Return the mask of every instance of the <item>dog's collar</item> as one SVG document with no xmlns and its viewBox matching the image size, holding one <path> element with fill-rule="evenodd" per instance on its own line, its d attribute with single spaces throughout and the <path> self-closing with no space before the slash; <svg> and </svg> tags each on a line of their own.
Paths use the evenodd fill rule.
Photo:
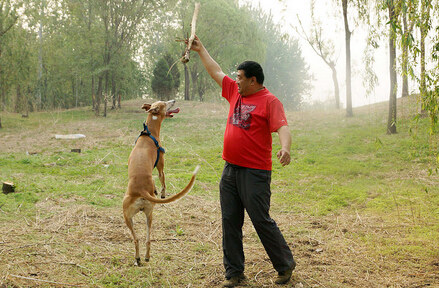
<svg viewBox="0 0 439 288">
<path fill-rule="evenodd" d="M 145 121 L 143 124 L 144 129 L 143 130 L 138 137 L 135 142 L 136 144 L 137 142 L 137 140 L 142 136 L 149 136 L 153 141 L 157 148 L 157 158 L 155 162 L 154 167 L 155 168 L 158 162 L 160 154 L 160 152 L 165 153 L 165 149 L 159 145 L 159 144 L 156 138 L 153 136 L 152 135 L 148 128 L 149 127 L 145 124 L 147 123 Z"/>
</svg>

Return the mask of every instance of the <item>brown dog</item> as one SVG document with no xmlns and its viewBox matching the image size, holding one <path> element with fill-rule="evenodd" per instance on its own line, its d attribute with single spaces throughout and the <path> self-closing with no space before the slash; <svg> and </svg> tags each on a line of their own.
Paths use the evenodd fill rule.
<svg viewBox="0 0 439 288">
<path fill-rule="evenodd" d="M 170 110 L 176 100 L 172 100 L 167 102 L 159 101 L 152 104 L 145 104 L 141 107 L 148 113 L 147 119 L 144 125 L 144 129 L 138 139 L 129 157 L 128 166 L 128 174 L 129 178 L 128 187 L 123 202 L 123 212 L 125 221 L 132 234 L 135 246 L 135 251 L 136 265 L 140 265 L 139 248 L 139 242 L 136 236 L 133 226 L 133 218 L 140 210 L 145 213 L 147 220 L 147 232 L 146 253 L 145 260 L 149 262 L 150 254 L 150 233 L 152 222 L 152 214 L 155 203 L 167 203 L 172 202 L 182 197 L 192 189 L 199 166 L 195 170 L 189 183 L 182 191 L 166 199 L 159 199 L 155 197 L 156 191 L 152 173 L 153 169 L 157 167 L 162 188 L 161 193 L 161 198 L 165 198 L 165 179 L 163 171 L 164 165 L 164 149 L 160 147 L 160 130 L 162 121 L 168 117 L 173 117 L 172 113 L 178 113 L 180 109 Z"/>
</svg>

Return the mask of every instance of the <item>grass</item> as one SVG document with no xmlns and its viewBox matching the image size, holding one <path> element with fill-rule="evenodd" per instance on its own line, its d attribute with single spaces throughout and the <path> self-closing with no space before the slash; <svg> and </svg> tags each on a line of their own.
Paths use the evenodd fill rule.
<svg viewBox="0 0 439 288">
<path fill-rule="evenodd" d="M 186 185 L 195 166 L 202 166 L 193 190 L 182 200 L 165 205 L 157 205 L 154 212 L 151 261 L 140 267 L 133 267 L 134 246 L 121 215 L 121 203 L 127 182 L 127 159 L 146 117 L 140 108 L 143 99 L 123 103 L 123 109 L 109 112 L 108 118 L 95 117 L 89 108 L 64 111 L 33 113 L 26 119 L 16 114 L 1 112 L 2 128 L 0 132 L 0 180 L 14 182 L 18 192 L 0 196 L 0 287 L 64 287 L 69 285 L 88 287 L 219 287 L 223 276 L 218 184 L 223 165 L 221 154 L 227 107 L 224 103 L 179 102 L 182 112 L 164 122 L 160 138 L 166 150 L 166 180 L 169 194 L 173 194 Z M 343 111 L 309 112 L 287 112 L 293 138 L 293 164 L 282 168 L 273 157 L 272 198 L 271 213 L 291 247 L 298 263 L 292 283 L 310 287 L 433 287 L 439 282 L 439 178 L 436 172 L 438 137 L 428 137 L 428 119 L 411 120 L 416 113 L 416 100 L 408 98 L 399 101 L 398 135 L 385 135 L 387 104 L 381 103 L 355 109 L 353 118 L 346 118 Z M 244 229 L 247 277 L 249 287 L 274 287 L 273 280 L 275 273 L 247 217 Z M 55 140 L 53 134 L 82 133 L 86 138 L 75 140 Z M 140 238 L 145 239 L 144 216 L 139 214 L 135 219 Z M 281 146 L 274 134 L 274 152 Z M 72 148 L 81 148 L 82 153 L 71 153 Z M 141 252 L 145 246 L 141 240 Z"/>
</svg>

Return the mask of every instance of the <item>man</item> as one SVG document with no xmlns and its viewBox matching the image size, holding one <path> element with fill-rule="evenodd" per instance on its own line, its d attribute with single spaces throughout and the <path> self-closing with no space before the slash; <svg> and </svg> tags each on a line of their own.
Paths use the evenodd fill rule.
<svg viewBox="0 0 439 288">
<path fill-rule="evenodd" d="M 270 187 L 272 163 L 271 159 L 272 145 L 271 133 L 277 131 L 282 149 L 276 154 L 282 166 L 288 165 L 290 161 L 291 134 L 289 129 L 281 102 L 263 86 L 264 76 L 262 68 L 258 63 L 251 61 L 244 62 L 238 66 L 236 81 L 226 76 L 220 67 L 210 55 L 197 36 L 190 48 L 198 53 L 207 72 L 222 88 L 222 95 L 230 104 L 229 113 L 224 138 L 223 158 L 226 162 L 220 182 L 220 197 L 222 216 L 224 264 L 226 269 L 224 287 L 234 287 L 244 280 L 244 256 L 242 238 L 242 228 L 244 221 L 244 210 L 246 210 L 265 249 L 278 275 L 274 283 L 283 284 L 288 282 L 296 265 L 291 252 L 283 236 L 275 222 L 269 214 L 271 192 Z"/>
</svg>

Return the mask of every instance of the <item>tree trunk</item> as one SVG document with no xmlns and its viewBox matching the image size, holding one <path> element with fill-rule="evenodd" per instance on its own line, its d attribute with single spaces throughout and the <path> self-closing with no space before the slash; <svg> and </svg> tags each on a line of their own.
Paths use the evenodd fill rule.
<svg viewBox="0 0 439 288">
<path fill-rule="evenodd" d="M 112 86 L 111 91 L 112 105 L 111 110 L 117 109 L 116 108 L 116 85 L 114 73 L 112 73 L 112 77 L 110 78 L 112 78 L 111 82 Z"/>
<path fill-rule="evenodd" d="M 96 111 L 97 101 L 96 102 L 95 86 L 95 78 L 96 77 L 92 76 L 91 87 L 92 103 L 92 110 L 95 111 Z"/>
<path fill-rule="evenodd" d="M 405 10 L 403 8 L 403 27 L 404 31 L 403 32 L 404 38 L 402 42 L 402 50 L 403 48 L 402 55 L 402 92 L 401 97 L 407 97 L 409 93 L 408 90 L 408 45 L 407 40 L 409 32 L 408 30 L 407 19 L 407 14 Z"/>
<path fill-rule="evenodd" d="M 3 84 L 0 88 L 1 91 L 0 92 L 1 97 L 0 106 L 0 111 L 3 111 L 5 109 L 6 105 L 6 91 L 4 87 L 3 88 Z"/>
<path fill-rule="evenodd" d="M 426 117 L 428 112 L 424 109 L 427 99 L 427 91 L 426 74 L 425 57 L 426 53 L 425 48 L 425 40 L 427 36 L 430 17 L 430 0 L 421 0 L 421 22 L 420 29 L 421 37 L 420 44 L 421 64 L 420 87 L 420 91 L 422 103 L 421 108 L 421 117 Z"/>
<path fill-rule="evenodd" d="M 37 93 L 37 105 L 38 109 L 42 109 L 42 88 L 41 90 L 42 83 L 43 63 L 43 37 L 42 33 L 43 29 L 42 19 L 41 21 L 40 19 L 38 35 L 39 41 L 38 63 L 38 77 L 37 84 L 38 82 Z M 45 0 L 43 0 L 41 4 L 41 16 L 40 14 L 41 19 L 45 18 L 44 8 L 45 10 Z"/>
<path fill-rule="evenodd" d="M 28 114 L 28 112 L 33 112 L 34 110 L 34 104 L 32 100 L 32 99 L 33 98 L 28 96 L 32 95 L 32 90 L 30 86 L 28 85 L 27 89 L 27 93 L 26 100 L 27 98 L 26 105 L 26 114 Z"/>
<path fill-rule="evenodd" d="M 347 0 L 342 0 L 343 10 L 344 23 L 345 29 L 345 36 L 346 58 L 346 114 L 349 118 L 353 116 L 352 105 L 352 100 L 351 77 L 351 55 L 350 46 L 351 32 L 349 29 L 348 19 L 347 14 Z"/>
<path fill-rule="evenodd" d="M 103 116 L 106 117 L 107 107 L 108 87 L 109 76 L 110 50 L 110 41 L 109 24 L 108 15 L 104 15 L 105 36 L 104 59 L 104 64 L 103 62 L 105 69 L 106 69 L 104 73 L 105 77 L 104 98 L 104 112 Z"/>
<path fill-rule="evenodd" d="M 72 77 L 71 81 L 72 91 L 72 95 L 73 97 L 76 93 L 76 76 L 74 77 Z M 68 100 L 69 101 L 65 101 L 69 103 L 70 101 L 70 96 Z M 66 105 L 70 107 L 70 104 L 68 104 Z"/>
<path fill-rule="evenodd" d="M 192 69 L 190 72 L 191 76 L 192 87 L 191 96 L 191 100 L 194 100 L 195 98 L 195 94 L 198 90 L 198 74 L 196 69 Z"/>
<path fill-rule="evenodd" d="M 76 83 L 75 92 L 75 106 L 77 109 L 78 105 L 79 92 L 80 86 L 80 80 L 78 80 L 78 76 L 75 76 L 75 85 Z"/>
<path fill-rule="evenodd" d="M 188 101 L 189 99 L 190 101 L 190 81 L 188 68 L 186 63 L 184 63 L 184 70 L 185 86 L 184 95 L 184 99 Z"/>
<path fill-rule="evenodd" d="M 6 103 L 6 96 L 5 89 L 4 85 L 0 85 L 0 111 L 3 111 L 5 107 Z M 3 77 L 2 67 L 0 65 L 0 81 L 2 81 Z M 2 50 L 2 45 L 1 36 L 0 38 L 0 58 L 1 60 Z M 2 29 L 2 25 L 0 22 L 0 32 Z"/>
<path fill-rule="evenodd" d="M 396 100 L 397 96 L 397 84 L 396 61 L 396 48 L 395 43 L 396 37 L 395 32 L 391 24 L 390 26 L 389 45 L 389 61 L 390 83 L 389 110 L 388 120 L 387 127 L 387 134 L 396 134 L 397 132 L 396 128 L 397 112 L 397 104 Z M 395 13 L 395 9 L 394 5 L 393 0 L 389 0 L 388 6 L 389 12 L 389 21 L 391 22 L 396 21 Z"/>
<path fill-rule="evenodd" d="M 426 71 L 425 66 L 425 44 L 426 32 L 427 30 L 425 26 L 427 25 L 426 8 L 426 0 L 421 0 L 421 20 L 420 31 L 421 35 L 420 44 L 421 64 L 420 87 L 421 97 L 423 98 L 425 94 L 426 87 L 425 72 Z"/>
<path fill-rule="evenodd" d="M 335 63 L 330 63 L 330 67 L 332 71 L 332 76 L 334 88 L 335 100 L 335 107 L 336 109 L 340 109 L 340 102 L 339 87 L 337 73 L 335 66 Z"/>
<path fill-rule="evenodd" d="M 15 111 L 16 113 L 20 113 L 21 111 L 22 97 L 20 84 L 17 84 L 16 89 L 16 96 Z"/>
<path fill-rule="evenodd" d="M 91 89 L 92 103 L 92 107 L 95 112 L 98 109 L 96 108 L 97 104 L 95 90 L 95 78 L 93 74 L 93 52 L 91 52 L 90 55 L 90 63 L 91 65 L 90 70 L 92 75 L 91 76 Z M 88 3 L 88 13 L 89 11 L 88 18 L 88 32 L 90 35 L 91 29 L 92 15 L 92 9 L 91 0 L 89 0 Z M 92 37 L 89 37 L 89 46 L 91 50 L 89 51 L 93 51 L 92 47 L 93 47 Z"/>
<path fill-rule="evenodd" d="M 108 69 L 106 73 L 105 71 L 105 81 L 104 98 L 104 111 L 103 116 L 106 117 L 107 115 L 107 110 L 108 94 L 109 74 Z"/>
<path fill-rule="evenodd" d="M 96 105 L 95 112 L 96 116 L 99 116 L 100 110 L 100 104 L 102 96 L 102 88 L 103 76 L 99 76 L 98 81 L 98 88 L 96 96 Z"/>
<path fill-rule="evenodd" d="M 205 87 L 206 86 L 202 84 L 204 83 L 199 83 L 198 88 L 199 101 L 202 102 L 204 101 Z"/>
</svg>

